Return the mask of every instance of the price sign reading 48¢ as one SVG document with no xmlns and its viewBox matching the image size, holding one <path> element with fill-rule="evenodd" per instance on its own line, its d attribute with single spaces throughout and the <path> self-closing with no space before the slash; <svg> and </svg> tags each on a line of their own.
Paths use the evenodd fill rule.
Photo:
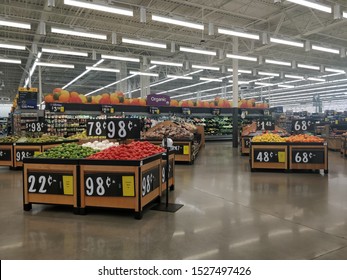
<svg viewBox="0 0 347 280">
<path fill-rule="evenodd" d="M 116 119 L 108 120 L 107 125 L 107 132 L 106 137 L 109 139 L 139 139 L 141 130 L 140 124 L 140 120 L 139 119 L 131 118 L 119 118 L 121 119 Z"/>
</svg>

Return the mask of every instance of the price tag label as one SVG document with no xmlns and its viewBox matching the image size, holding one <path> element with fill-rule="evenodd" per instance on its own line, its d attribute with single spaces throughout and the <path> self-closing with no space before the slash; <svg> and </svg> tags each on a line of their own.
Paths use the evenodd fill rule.
<svg viewBox="0 0 347 280">
<path fill-rule="evenodd" d="M 149 170 L 142 173 L 141 181 L 142 183 L 142 194 L 143 198 L 145 196 L 160 186 L 160 167 L 159 165 Z"/>
<path fill-rule="evenodd" d="M 183 154 L 185 155 L 189 155 L 190 152 L 189 145 L 184 145 L 183 148 Z"/>
<path fill-rule="evenodd" d="M 31 193 L 48 194 L 69 195 L 73 195 L 73 176 L 70 174 L 51 173 L 47 174 L 38 172 L 28 172 L 27 182 L 28 184 L 28 192 Z"/>
<path fill-rule="evenodd" d="M 212 115 L 218 116 L 222 113 L 221 112 L 220 108 L 213 108 L 211 114 L 212 112 Z"/>
<path fill-rule="evenodd" d="M 9 149 L 1 149 L 0 152 L 0 161 L 10 161 L 12 159 L 11 156 L 11 150 Z"/>
<path fill-rule="evenodd" d="M 153 114 L 160 114 L 160 109 L 157 107 L 150 107 L 149 110 L 150 113 Z"/>
<path fill-rule="evenodd" d="M 172 146 L 170 149 L 174 151 L 175 154 L 182 154 L 180 155 L 184 154 L 184 145 L 174 145 L 176 146 Z"/>
<path fill-rule="evenodd" d="M 16 150 L 16 154 L 15 156 L 16 162 L 22 162 L 24 158 L 33 157 L 36 151 L 37 153 L 37 150 L 22 150 L 18 149 Z"/>
<path fill-rule="evenodd" d="M 105 114 L 114 114 L 115 110 L 111 105 L 102 105 L 101 111 Z"/>
<path fill-rule="evenodd" d="M 266 120 L 262 119 L 256 122 L 256 130 L 258 131 L 271 130 L 275 130 L 275 125 L 274 121 L 270 120 Z"/>
<path fill-rule="evenodd" d="M 134 179 L 134 174 L 128 174 L 106 173 L 99 173 L 95 174 L 84 174 L 85 190 L 85 196 L 95 196 L 114 197 L 135 196 Z"/>
<path fill-rule="evenodd" d="M 251 140 L 251 138 L 243 138 L 244 143 L 244 147 L 247 148 L 251 147 L 250 146 Z"/>
<path fill-rule="evenodd" d="M 88 120 L 87 123 L 87 136 L 95 136 L 99 137 L 102 136 L 106 136 L 107 121 L 105 120 Z"/>
<path fill-rule="evenodd" d="M 162 183 L 165 183 L 166 181 L 166 161 L 164 162 L 162 162 Z M 173 171 L 174 161 L 175 160 L 171 159 L 169 161 L 169 179 L 173 177 Z"/>
<path fill-rule="evenodd" d="M 65 112 L 65 106 L 64 108 L 63 104 L 57 103 L 52 103 L 51 105 L 50 103 L 49 111 L 52 112 Z"/>
<path fill-rule="evenodd" d="M 324 154 L 325 156 L 324 150 L 312 149 L 292 149 L 292 163 L 309 164 L 324 164 L 325 160 L 324 159 Z"/>
<path fill-rule="evenodd" d="M 285 153 L 284 151 L 272 149 L 255 149 L 254 152 L 254 161 L 256 162 L 271 163 L 286 162 L 284 161 L 283 160 L 283 153 Z"/>
<path fill-rule="evenodd" d="M 27 132 L 33 132 L 31 133 L 42 132 L 47 132 L 47 124 L 44 122 L 33 121 L 31 122 L 26 122 L 25 127 Z"/>
<path fill-rule="evenodd" d="M 189 108 L 182 108 L 182 113 L 186 115 L 190 115 L 191 113 L 191 109 Z"/>
<path fill-rule="evenodd" d="M 297 132 L 313 132 L 315 129 L 315 125 L 314 121 L 307 119 L 304 119 L 300 120 L 293 120 L 292 123 L 292 131 Z"/>
<path fill-rule="evenodd" d="M 116 119 L 108 120 L 107 125 L 107 130 L 106 137 L 109 139 L 139 139 L 141 135 L 140 119 L 130 118 L 119 118 L 121 119 Z"/>
</svg>

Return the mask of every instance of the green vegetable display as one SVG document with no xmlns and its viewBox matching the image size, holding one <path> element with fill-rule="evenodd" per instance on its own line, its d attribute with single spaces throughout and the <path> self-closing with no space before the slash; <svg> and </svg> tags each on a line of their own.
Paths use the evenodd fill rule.
<svg viewBox="0 0 347 280">
<path fill-rule="evenodd" d="M 17 136 L 6 136 L 8 137 L 4 137 L 0 138 L 0 143 L 14 143 L 20 138 Z"/>
<path fill-rule="evenodd" d="M 35 156 L 37 158 L 44 158 L 63 159 L 79 159 L 88 157 L 98 151 L 91 148 L 81 146 L 75 143 L 70 143 L 68 144 L 63 144 L 52 148 L 46 151 L 39 155 Z"/>
<path fill-rule="evenodd" d="M 62 141 L 66 140 L 62 137 L 56 136 L 43 136 L 38 138 L 24 137 L 22 137 L 16 142 L 21 143 L 38 143 L 55 142 Z"/>
</svg>

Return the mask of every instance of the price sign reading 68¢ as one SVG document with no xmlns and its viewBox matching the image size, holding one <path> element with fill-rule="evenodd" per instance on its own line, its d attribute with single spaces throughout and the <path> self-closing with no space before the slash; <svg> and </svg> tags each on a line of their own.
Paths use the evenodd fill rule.
<svg viewBox="0 0 347 280">
<path fill-rule="evenodd" d="M 109 139 L 139 139 L 141 130 L 140 124 L 140 120 L 139 119 L 131 118 L 121 118 L 119 119 L 114 119 L 108 120 L 107 125 L 107 132 L 106 137 Z"/>
<path fill-rule="evenodd" d="M 292 131 L 297 132 L 304 132 L 308 131 L 309 132 L 313 132 L 315 129 L 315 125 L 314 121 L 307 119 L 303 119 L 301 120 L 293 120 L 292 123 Z"/>
</svg>

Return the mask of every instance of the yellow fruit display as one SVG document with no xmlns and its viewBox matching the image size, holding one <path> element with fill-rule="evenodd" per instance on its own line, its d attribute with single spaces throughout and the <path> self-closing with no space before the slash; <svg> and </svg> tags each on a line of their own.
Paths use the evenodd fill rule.
<svg viewBox="0 0 347 280">
<path fill-rule="evenodd" d="M 252 139 L 252 142 L 286 142 L 286 140 L 280 136 L 276 134 L 268 133 L 266 134 L 254 136 Z"/>
</svg>

